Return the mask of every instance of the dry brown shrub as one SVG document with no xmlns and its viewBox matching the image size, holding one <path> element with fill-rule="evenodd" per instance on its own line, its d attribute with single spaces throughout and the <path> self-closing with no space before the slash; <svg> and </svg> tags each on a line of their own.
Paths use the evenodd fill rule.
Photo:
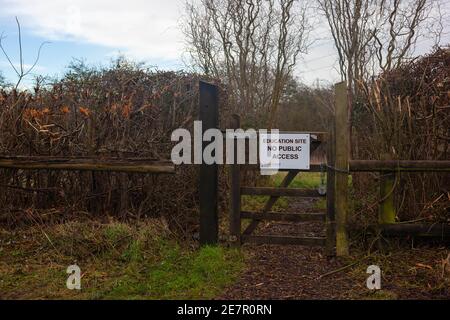
<svg viewBox="0 0 450 320">
<path fill-rule="evenodd" d="M 360 85 L 364 95 L 355 108 L 354 158 L 362 159 L 380 159 L 387 153 L 391 159 L 414 160 L 450 160 L 450 48 L 438 48 L 431 54 L 404 64 L 396 70 L 382 74 L 371 83 Z M 402 173 L 398 178 L 395 194 L 400 220 L 428 220 L 444 222 L 450 221 L 450 175 L 446 173 Z M 370 206 L 367 211 L 367 204 L 374 203 L 374 192 L 377 198 L 377 180 L 368 175 L 354 175 L 356 197 L 363 200 L 364 205 L 360 213 L 373 216 L 378 206 Z"/>
<path fill-rule="evenodd" d="M 113 66 L 99 69 L 87 67 L 82 63 L 74 63 L 63 78 L 45 86 L 36 85 L 34 92 L 23 92 L 0 90 L 0 155 L 49 156 L 70 157 L 170 159 L 170 153 L 174 143 L 170 141 L 172 131 L 180 127 L 193 130 L 193 121 L 197 119 L 198 101 L 198 82 L 201 76 L 180 72 L 165 72 L 153 71 L 120 59 Z M 172 227 L 185 233 L 196 226 L 198 208 L 197 203 L 198 181 L 196 166 L 180 166 L 175 175 L 153 175 L 94 172 L 0 170 L 0 222 L 12 226 L 32 221 L 57 222 L 77 216 L 87 216 L 101 218 L 111 216 L 121 219 L 141 219 L 147 217 L 164 217 Z M 226 99 L 222 103 L 221 118 L 227 118 Z M 32 219 L 27 212 L 33 212 Z"/>
</svg>

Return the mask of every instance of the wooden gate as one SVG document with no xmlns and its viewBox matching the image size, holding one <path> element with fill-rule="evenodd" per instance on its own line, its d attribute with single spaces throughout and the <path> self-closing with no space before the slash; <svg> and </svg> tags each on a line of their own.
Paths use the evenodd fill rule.
<svg viewBox="0 0 450 320">
<path fill-rule="evenodd" d="M 329 124 L 330 132 L 312 133 L 311 152 L 321 144 L 326 143 L 327 159 L 326 163 L 311 166 L 310 172 L 317 172 L 325 167 L 327 176 L 326 211 L 313 214 L 305 212 L 289 213 L 279 213 L 270 211 L 281 196 L 294 197 L 322 197 L 317 190 L 288 188 L 290 184 L 301 170 L 290 170 L 277 188 L 260 188 L 241 186 L 241 167 L 236 164 L 231 166 L 232 186 L 230 220 L 230 242 L 236 245 L 247 243 L 315 245 L 325 246 L 329 255 L 345 256 L 349 255 L 347 228 L 349 193 L 349 175 L 358 172 L 369 172 L 380 173 L 380 201 L 379 222 L 375 227 L 377 231 L 387 235 L 435 235 L 450 238 L 450 226 L 446 223 L 421 224 L 407 223 L 398 224 L 395 220 L 396 214 L 393 199 L 396 183 L 395 177 L 402 172 L 450 172 L 450 160 L 355 160 L 350 157 L 350 148 L 347 89 L 346 84 L 342 82 L 335 85 L 335 103 L 334 114 Z M 218 232 L 217 193 L 217 165 L 202 165 L 200 180 L 200 243 L 205 244 L 217 244 Z M 326 225 L 326 237 L 319 237 L 257 236 L 254 232 L 261 221 L 323 221 Z M 213 126 L 217 127 L 218 91 L 209 85 L 200 83 L 200 118 Z M 262 210 L 258 212 L 241 211 L 241 199 L 242 195 L 264 195 L 270 197 Z M 251 223 L 241 231 L 242 219 L 250 219 Z M 239 117 L 235 116 L 234 121 L 234 129 L 240 128 Z M 237 154 L 237 143 L 233 154 Z"/>
<path fill-rule="evenodd" d="M 323 172 L 327 177 L 327 183 L 326 194 L 320 194 L 318 190 L 312 189 L 289 188 L 291 182 L 304 170 L 279 170 L 288 172 L 278 187 L 250 187 L 241 185 L 241 167 L 236 160 L 231 169 L 232 185 L 230 220 L 230 241 L 236 245 L 244 243 L 289 245 L 326 246 L 328 252 L 332 254 L 334 250 L 334 203 L 333 199 L 334 191 L 334 179 L 333 172 L 328 169 L 327 163 L 316 164 L 312 164 L 307 172 Z M 254 232 L 261 221 L 305 222 L 310 221 L 322 221 L 326 226 L 326 237 L 297 237 L 281 235 L 253 235 Z M 271 211 L 277 201 L 281 197 L 327 198 L 327 208 L 321 212 L 307 212 L 285 213 Z M 309 133 L 311 138 L 310 152 L 313 154 L 321 144 L 326 146 L 327 162 L 333 163 L 333 154 L 332 132 L 294 132 L 297 133 Z M 268 200 L 261 211 L 257 212 L 241 211 L 241 197 L 245 195 L 252 196 L 271 196 Z M 251 219 L 250 223 L 242 232 L 241 228 L 243 219 Z M 235 115 L 234 122 L 234 127 L 239 129 L 239 118 Z M 234 143 L 236 156 L 236 147 L 237 143 Z"/>
</svg>

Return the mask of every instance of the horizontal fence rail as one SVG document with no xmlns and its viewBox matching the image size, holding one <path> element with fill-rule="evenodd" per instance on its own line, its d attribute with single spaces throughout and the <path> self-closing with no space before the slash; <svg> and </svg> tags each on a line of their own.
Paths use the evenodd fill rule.
<svg viewBox="0 0 450 320">
<path fill-rule="evenodd" d="M 324 246 L 326 242 L 326 237 L 304 237 L 282 236 L 261 235 L 259 236 L 245 235 L 241 238 L 244 242 L 256 244 L 264 244 L 287 245 L 292 245 L 315 246 Z"/>
<path fill-rule="evenodd" d="M 266 212 L 261 213 L 257 212 L 253 212 L 243 211 L 241 213 L 241 218 L 246 219 L 250 219 L 264 221 L 262 220 L 273 221 L 284 221 L 295 222 L 316 221 L 325 221 L 326 217 L 325 213 L 288 213 Z"/>
<path fill-rule="evenodd" d="M 34 157 L 18 156 L 16 157 L 0 157 L 0 168 L 30 170 L 57 170 L 80 171 L 108 171 L 113 172 L 136 173 L 165 174 L 171 174 L 175 173 L 175 165 L 170 161 L 164 161 L 152 159 L 148 159 L 136 158 L 132 159 L 108 158 L 103 159 L 83 157 L 70 158 L 56 157 Z"/>
<path fill-rule="evenodd" d="M 273 196 L 271 197 L 308 197 L 312 198 L 317 197 L 325 197 L 325 194 L 321 195 L 317 190 L 313 189 L 288 188 L 283 188 L 261 187 L 241 187 L 241 194 L 244 195 Z"/>
<path fill-rule="evenodd" d="M 397 223 L 393 224 L 383 224 L 377 227 L 382 231 L 385 236 L 390 236 L 414 235 L 419 236 L 426 236 L 446 238 L 450 238 L 450 225 L 445 223 L 436 223 L 432 224 L 418 223 Z"/>
<path fill-rule="evenodd" d="M 397 171 L 414 172 L 450 172 L 450 160 L 349 160 L 349 172 L 393 172 Z"/>
<path fill-rule="evenodd" d="M 412 236 L 429 237 L 446 239 L 450 238 L 450 225 L 447 223 L 436 223 L 432 224 L 418 223 L 397 223 L 396 218 L 397 214 L 394 202 L 394 190 L 396 187 L 396 179 L 397 173 L 404 172 L 428 173 L 435 172 L 450 172 L 450 160 L 349 160 L 349 172 L 378 172 L 383 175 L 380 180 L 380 199 L 381 199 L 378 219 L 379 223 L 375 228 L 375 230 L 381 231 L 383 235 L 388 237 L 405 236 Z"/>
<path fill-rule="evenodd" d="M 311 163 L 310 165 L 310 169 L 294 169 L 296 170 L 290 169 L 278 169 L 275 171 L 282 172 L 289 172 L 293 171 L 298 173 L 301 172 L 316 172 L 314 173 L 326 172 L 327 168 L 326 164 L 322 164 L 314 163 L 316 164 Z M 244 166 L 247 170 L 260 171 L 274 171 L 276 170 L 261 169 L 259 165 L 260 165 L 259 161 L 257 164 L 245 165 Z"/>
</svg>

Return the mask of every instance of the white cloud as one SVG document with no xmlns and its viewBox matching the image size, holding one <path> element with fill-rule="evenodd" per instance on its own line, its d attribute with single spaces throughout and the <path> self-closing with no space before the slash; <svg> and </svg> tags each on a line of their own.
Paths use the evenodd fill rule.
<svg viewBox="0 0 450 320">
<path fill-rule="evenodd" d="M 44 72 L 46 71 L 46 67 L 39 65 L 38 64 L 33 66 L 32 64 L 23 64 L 24 72 L 27 72 L 32 68 L 33 73 L 34 72 Z M 11 64 L 9 62 L 5 61 L 0 61 L 0 67 L 9 68 L 11 67 Z M 13 66 L 18 70 L 19 70 L 21 66 L 19 62 L 13 62 Z"/>
<path fill-rule="evenodd" d="M 0 16 L 11 18 L 17 15 L 20 19 L 22 26 L 49 40 L 69 40 L 106 46 L 111 49 L 111 55 L 116 56 L 118 52 L 140 60 L 158 59 L 157 63 L 164 67 L 181 65 L 181 59 L 184 47 L 183 42 L 183 36 L 179 28 L 179 20 L 182 14 L 185 0 L 41 0 L 37 1 L 23 0 L 0 0 Z M 340 77 L 336 69 L 337 56 L 326 23 L 316 14 L 315 28 L 312 38 L 322 40 L 312 45 L 309 55 L 304 56 L 299 62 L 297 66 L 296 74 L 309 83 L 318 78 L 336 82 Z M 450 41 L 448 18 L 450 8 L 447 0 L 439 0 L 444 4 L 442 8 L 447 19 L 443 20 L 446 33 L 443 43 Z M 421 43 L 418 53 L 428 52 L 430 48 L 430 43 Z"/>
<path fill-rule="evenodd" d="M 51 40 L 69 40 L 80 41 L 109 47 L 140 59 L 147 59 L 151 58 L 173 60 L 179 59 L 183 49 L 182 35 L 179 29 L 179 18 L 182 12 L 183 4 L 181 0 L 61 0 L 42 0 L 34 2 L 27 0 L 0 0 L 1 15 L 8 16 L 18 16 L 23 26 L 41 36 Z"/>
</svg>

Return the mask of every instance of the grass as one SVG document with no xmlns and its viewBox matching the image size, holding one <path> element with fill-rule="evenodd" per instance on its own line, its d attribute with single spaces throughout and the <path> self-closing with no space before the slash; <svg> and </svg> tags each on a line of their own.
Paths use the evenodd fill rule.
<svg viewBox="0 0 450 320">
<path fill-rule="evenodd" d="M 320 173 L 305 172 L 297 175 L 288 187 L 295 188 L 312 189 L 316 189 L 320 186 L 322 182 L 322 178 Z M 313 203 L 313 208 L 320 210 L 326 210 L 326 199 L 319 199 Z M 287 173 L 279 173 L 273 177 L 274 183 L 279 186 Z M 323 178 L 326 185 L 326 173 Z"/>
<path fill-rule="evenodd" d="M 321 182 L 321 178 L 320 173 L 299 173 L 294 179 L 289 186 L 291 188 L 318 188 Z M 258 211 L 262 209 L 267 201 L 271 197 L 265 196 L 242 196 L 242 209 L 245 211 Z M 271 176 L 267 184 L 265 185 L 272 187 L 276 187 L 280 185 L 287 173 L 283 172 L 278 173 L 278 174 Z M 275 204 L 272 211 L 279 211 L 287 208 L 289 204 L 288 198 L 284 197 L 280 197 Z M 326 182 L 326 175 L 325 177 L 325 184 Z"/>
<path fill-rule="evenodd" d="M 251 196 L 245 195 L 241 197 L 242 205 L 242 210 L 245 211 L 261 211 L 266 203 L 270 198 L 269 196 Z M 275 204 L 272 209 L 274 211 L 279 211 L 288 207 L 288 199 L 284 197 L 280 197 Z"/>
<path fill-rule="evenodd" d="M 314 188 L 312 189 L 318 188 L 321 183 L 321 173 L 303 172 L 297 175 L 288 187 L 295 188 Z M 278 173 L 272 177 L 275 185 L 280 185 L 287 173 Z M 324 178 L 324 183 L 326 183 L 326 172 Z"/>
<path fill-rule="evenodd" d="M 205 247 L 196 249 L 177 243 L 165 227 L 156 223 L 151 223 L 134 226 L 118 223 L 103 224 L 91 223 L 69 223 L 51 227 L 30 229 L 17 232 L 0 231 L 0 298 L 5 299 L 17 298 L 24 299 L 210 299 L 220 294 L 226 286 L 233 283 L 244 267 L 244 259 L 240 250 L 221 247 Z M 81 290 L 67 290 L 66 285 L 67 276 L 66 268 L 72 264 L 78 264 L 82 273 Z"/>
<path fill-rule="evenodd" d="M 315 173 L 305 172 L 297 175 L 288 187 L 293 188 L 317 189 L 321 183 L 321 173 Z M 266 196 L 246 196 L 242 196 L 242 210 L 254 212 L 261 211 L 270 197 Z M 282 212 L 289 206 L 289 198 L 285 197 L 280 197 L 272 208 L 272 211 Z M 265 185 L 272 187 L 276 187 L 281 184 L 287 173 L 281 172 L 270 177 L 268 183 Z M 320 199 L 315 201 L 313 205 L 315 209 L 321 210 L 326 209 L 326 199 Z M 326 183 L 326 174 L 323 181 Z M 244 222 L 244 229 L 246 225 Z"/>
<path fill-rule="evenodd" d="M 185 253 L 177 246 L 165 245 L 162 254 L 161 260 L 157 263 L 149 266 L 142 266 L 141 273 L 138 277 L 133 269 L 114 283 L 112 287 L 104 291 L 102 297 L 116 299 L 121 299 L 130 297 L 156 299 L 210 299 L 221 292 L 224 287 L 232 282 L 243 266 L 239 252 L 235 250 L 229 250 L 222 247 L 205 247 L 195 252 Z"/>
<path fill-rule="evenodd" d="M 421 246 L 414 248 L 408 248 L 392 245 L 387 253 L 375 252 L 368 255 L 366 251 L 361 248 L 353 248 L 353 255 L 352 260 L 358 263 L 347 271 L 351 279 L 360 279 L 348 294 L 348 298 L 353 299 L 388 300 L 405 299 L 448 299 L 450 292 L 450 274 L 442 274 L 442 266 L 443 260 L 448 254 L 448 249 L 444 247 Z M 381 286 L 381 290 L 367 291 L 364 280 L 368 277 L 366 270 L 369 265 L 376 265 L 380 267 L 382 273 Z"/>
</svg>

